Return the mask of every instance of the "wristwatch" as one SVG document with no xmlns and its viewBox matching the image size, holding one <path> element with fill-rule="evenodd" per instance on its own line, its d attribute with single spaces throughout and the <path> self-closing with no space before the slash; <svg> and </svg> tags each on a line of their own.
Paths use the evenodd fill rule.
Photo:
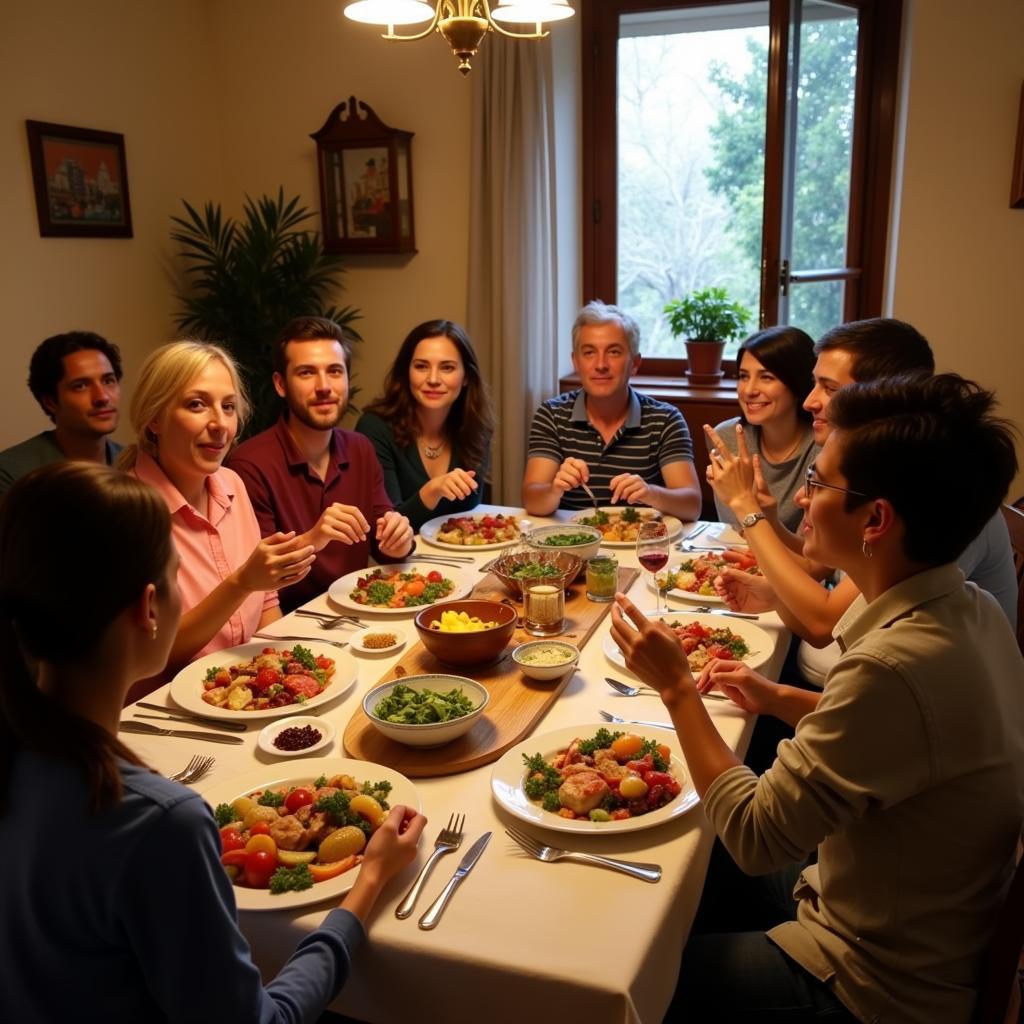
<svg viewBox="0 0 1024 1024">
<path fill-rule="evenodd" d="M 765 513 L 760 512 L 747 514 L 740 520 L 740 524 L 744 529 L 748 529 L 752 527 L 759 521 L 766 519 Z"/>
</svg>

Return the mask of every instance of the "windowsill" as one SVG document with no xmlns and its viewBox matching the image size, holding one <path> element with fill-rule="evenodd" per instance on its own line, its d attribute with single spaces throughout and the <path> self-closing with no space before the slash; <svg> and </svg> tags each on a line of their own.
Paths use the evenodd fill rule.
<svg viewBox="0 0 1024 1024">
<path fill-rule="evenodd" d="M 653 376 L 640 374 L 631 378 L 630 383 L 638 390 L 655 398 L 674 400 L 736 401 L 736 380 L 732 378 L 723 378 L 716 386 L 695 386 L 690 384 L 685 376 L 672 377 L 666 376 Z M 559 381 L 560 391 L 580 387 L 579 374 L 573 373 L 561 377 Z"/>
</svg>

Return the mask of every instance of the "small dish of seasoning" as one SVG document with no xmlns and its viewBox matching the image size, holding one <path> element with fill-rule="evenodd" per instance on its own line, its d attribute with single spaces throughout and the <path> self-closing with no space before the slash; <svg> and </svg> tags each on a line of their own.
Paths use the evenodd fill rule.
<svg viewBox="0 0 1024 1024">
<path fill-rule="evenodd" d="M 351 650 L 358 653 L 372 655 L 397 653 L 407 643 L 407 635 L 401 630 L 396 628 L 389 623 L 385 626 L 377 626 L 369 627 L 353 634 L 348 638 Z"/>
<path fill-rule="evenodd" d="M 298 715 L 281 718 L 268 725 L 258 734 L 258 746 L 262 751 L 275 757 L 295 757 L 308 756 L 314 752 L 321 751 L 331 743 L 335 736 L 335 727 L 323 717 Z"/>
<path fill-rule="evenodd" d="M 552 640 L 538 640 L 523 644 L 514 649 L 512 658 L 525 675 L 540 681 L 550 681 L 561 678 L 574 668 L 579 658 L 579 649 L 570 643 Z"/>
</svg>

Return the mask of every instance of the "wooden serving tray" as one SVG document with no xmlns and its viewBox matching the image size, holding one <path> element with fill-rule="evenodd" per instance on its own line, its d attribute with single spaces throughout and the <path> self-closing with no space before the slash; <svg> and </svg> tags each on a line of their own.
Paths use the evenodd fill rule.
<svg viewBox="0 0 1024 1024">
<path fill-rule="evenodd" d="M 344 731 L 344 747 L 350 756 L 386 765 L 412 778 L 457 774 L 496 761 L 504 752 L 528 735 L 567 685 L 573 673 L 568 671 L 559 679 L 543 683 L 524 676 L 510 654 L 516 645 L 535 639 L 518 626 L 498 662 L 479 668 L 462 669 L 442 664 L 418 641 L 379 683 L 407 676 L 442 672 L 468 676 L 486 686 L 491 697 L 486 711 L 467 734 L 441 747 L 423 749 L 404 745 L 386 738 L 375 729 L 360 706 Z M 578 580 L 566 592 L 566 629 L 559 637 L 582 648 L 611 607 L 611 603 L 596 603 L 586 599 L 584 581 Z M 512 601 L 502 583 L 490 572 L 473 591 L 473 598 Z M 618 590 L 627 591 L 639 575 L 639 569 L 619 567 Z"/>
</svg>

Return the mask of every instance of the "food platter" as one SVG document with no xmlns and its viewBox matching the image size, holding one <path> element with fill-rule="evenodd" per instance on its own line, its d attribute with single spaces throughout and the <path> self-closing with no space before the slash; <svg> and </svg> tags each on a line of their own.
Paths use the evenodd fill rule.
<svg viewBox="0 0 1024 1024">
<path fill-rule="evenodd" d="M 300 714 L 345 695 L 356 682 L 358 668 L 353 658 L 334 646 L 320 643 L 313 639 L 299 641 L 265 639 L 218 651 L 198 659 L 179 671 L 170 684 L 170 696 L 182 708 L 207 717 L 242 722 Z M 335 661 L 335 671 L 327 688 L 304 702 L 251 711 L 242 711 L 216 707 L 203 700 L 204 680 L 209 669 L 215 667 L 224 667 L 249 661 L 269 647 L 277 649 L 290 649 L 297 642 L 310 650 L 315 657 L 328 657 Z"/>
<path fill-rule="evenodd" d="M 675 588 L 664 593 L 667 598 L 692 604 L 709 605 L 724 605 L 725 601 L 716 592 L 704 594 Z M 704 550 L 696 549 L 680 557 L 674 557 L 666 567 L 655 575 L 663 578 L 666 573 L 676 572 L 682 564 L 700 559 L 715 559 L 721 557 L 722 552 L 713 550 Z M 657 593 L 653 575 L 647 573 L 647 587 L 653 593 Z M 732 565 L 733 568 L 742 568 L 738 565 Z M 747 552 L 739 552 L 741 556 Z"/>
<path fill-rule="evenodd" d="M 597 510 L 613 517 L 620 516 L 624 510 L 628 508 L 637 511 L 644 520 L 661 518 L 668 530 L 668 540 L 672 541 L 683 533 L 683 523 L 676 517 L 662 513 L 650 508 L 634 506 L 623 506 L 603 506 Z M 616 540 L 602 539 L 602 546 L 610 548 L 635 548 L 636 543 L 635 539 L 627 540 Z M 593 510 L 581 510 L 572 515 L 571 522 L 580 523 L 585 519 L 595 516 Z"/>
<path fill-rule="evenodd" d="M 443 549 L 465 553 L 471 553 L 477 551 L 487 551 L 505 548 L 523 542 L 521 531 L 517 531 L 515 536 L 503 540 L 477 544 L 459 544 L 438 539 L 438 535 L 446 523 L 453 519 L 470 519 L 479 522 L 488 517 L 489 513 L 468 513 L 461 515 L 436 517 L 423 524 L 420 529 L 419 534 L 422 539 L 433 546 Z M 499 513 L 518 525 L 520 515 L 514 511 L 512 513 Z M 489 515 L 493 519 L 499 512 Z"/>
<path fill-rule="evenodd" d="M 774 640 L 757 624 L 749 620 L 714 614 L 696 614 L 683 611 L 658 613 L 645 611 L 646 618 L 656 621 L 677 622 L 684 624 L 695 622 L 712 629 L 727 628 L 745 640 L 751 653 L 742 661 L 753 670 L 759 670 L 769 661 L 774 651 Z M 623 654 L 609 633 L 605 633 L 602 642 L 602 649 L 608 660 L 618 668 L 628 672 Z"/>
<path fill-rule="evenodd" d="M 375 763 L 344 758 L 325 757 L 303 759 L 277 766 L 260 767 L 206 789 L 200 787 L 203 798 L 212 808 L 265 788 L 306 785 L 321 775 L 351 774 L 358 782 L 388 781 L 393 786 L 387 800 L 392 807 L 402 804 L 421 811 L 422 804 L 418 793 L 410 780 L 395 770 Z M 311 888 L 274 895 L 267 890 L 232 886 L 238 910 L 256 911 L 288 909 L 336 899 L 351 889 L 361 869 L 357 866 L 341 875 L 315 884 Z"/>
<path fill-rule="evenodd" d="M 418 572 L 426 576 L 433 571 L 439 571 L 444 578 L 450 579 L 455 585 L 453 590 L 435 603 L 457 600 L 469 595 L 477 581 L 473 571 L 425 563 L 417 564 L 414 558 L 405 563 L 379 566 L 352 572 L 335 581 L 328 588 L 327 596 L 332 603 L 344 609 L 363 613 L 396 616 L 412 616 L 427 605 L 397 608 L 357 603 L 348 595 L 355 588 L 360 577 L 364 577 L 375 569 L 380 569 L 386 574 L 396 571 L 407 572 Z"/>
<path fill-rule="evenodd" d="M 652 828 L 682 816 L 700 801 L 683 760 L 678 755 L 678 740 L 665 730 L 633 725 L 611 725 L 604 722 L 591 725 L 579 725 L 531 737 L 508 750 L 494 766 L 491 777 L 492 794 L 499 805 L 516 817 L 528 823 L 554 831 L 590 835 L 620 834 Z M 629 732 L 673 747 L 671 762 L 672 772 L 682 785 L 682 792 L 668 804 L 647 814 L 622 820 L 602 822 L 566 819 L 547 811 L 526 796 L 523 786 L 525 770 L 523 757 L 539 753 L 547 759 L 567 747 L 575 738 L 592 736 L 602 727 L 612 731 Z"/>
</svg>

